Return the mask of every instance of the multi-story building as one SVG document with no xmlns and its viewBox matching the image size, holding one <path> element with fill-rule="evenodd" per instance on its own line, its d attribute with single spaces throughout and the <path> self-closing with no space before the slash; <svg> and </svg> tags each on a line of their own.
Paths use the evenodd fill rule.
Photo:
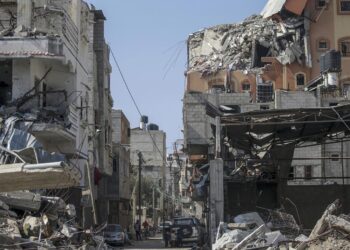
<svg viewBox="0 0 350 250">
<path fill-rule="evenodd" d="M 235 140 L 234 136 L 229 137 L 223 128 L 220 137 L 222 151 L 218 152 L 218 136 L 216 126 L 220 125 L 214 117 L 224 113 L 238 114 L 253 111 L 262 111 L 270 109 L 282 109 L 328 107 L 348 102 L 347 93 L 349 72 L 348 49 L 348 31 L 344 27 L 350 20 L 349 9 L 350 1 L 335 0 L 325 1 L 314 0 L 296 1 L 276 1 L 270 0 L 260 15 L 245 19 L 241 24 L 220 25 L 190 34 L 188 41 L 188 57 L 187 86 L 184 98 L 184 124 L 185 148 L 191 164 L 198 169 L 206 164 L 216 156 L 222 156 L 225 168 L 225 216 L 251 209 L 257 205 L 274 208 L 282 205 L 291 207 L 296 206 L 315 213 L 305 213 L 301 216 L 307 226 L 312 226 L 322 210 L 317 208 L 330 203 L 336 193 L 343 198 L 345 194 L 342 190 L 348 183 L 350 167 L 346 158 L 350 148 L 348 142 L 331 143 L 324 139 L 311 148 L 305 141 L 302 148 L 296 148 L 290 167 L 288 181 L 275 190 L 279 184 L 274 178 L 279 172 L 268 173 L 269 183 L 253 177 L 242 180 L 238 175 L 241 166 L 254 163 L 244 150 L 228 146 Z M 320 57 L 323 53 L 333 49 L 341 52 L 342 71 L 321 72 L 322 68 Z M 334 192 L 321 192 L 334 183 L 344 186 L 333 185 Z M 295 204 L 291 205 L 280 197 L 289 197 Z M 312 190 L 323 193 L 323 197 L 317 196 Z M 239 163 L 236 159 L 244 155 Z M 306 195 L 296 196 L 304 191 Z M 264 197 L 253 195 L 259 193 Z M 322 83 L 327 86 L 321 87 Z"/>
<path fill-rule="evenodd" d="M 109 213 L 105 207 L 97 208 L 95 202 L 100 199 L 98 189 L 98 184 L 101 177 L 110 175 L 112 171 L 111 128 L 111 114 L 112 99 L 110 95 L 110 87 L 109 76 L 111 69 L 108 60 L 109 49 L 104 40 L 104 17 L 102 11 L 91 9 L 89 5 L 81 0 L 66 1 L 50 0 L 31 0 L 25 1 L 9 0 L 0 2 L 0 17 L 1 21 L 0 30 L 0 102 L 2 118 L 9 122 L 8 117 L 20 117 L 20 122 L 13 122 L 12 126 L 28 133 L 40 143 L 40 149 L 50 153 L 57 152 L 64 156 L 67 163 L 76 167 L 81 174 L 79 182 L 69 185 L 75 193 L 73 201 L 77 208 L 78 216 L 82 218 L 81 223 L 86 226 L 98 223 L 98 214 Z M 18 123 L 29 120 L 33 124 L 29 127 L 23 127 Z M 47 182 L 37 188 L 51 188 Z M 22 145 L 22 150 L 27 149 L 30 145 Z M 29 186 L 21 189 L 32 189 L 28 181 Z M 62 178 L 59 182 L 64 183 L 66 179 Z"/>
<path fill-rule="evenodd" d="M 160 196 L 159 205 L 160 210 L 163 211 L 164 199 L 165 199 L 166 191 L 165 193 L 166 187 L 165 181 L 166 175 L 165 171 L 166 163 L 166 133 L 160 130 L 158 126 L 154 124 L 150 124 L 146 127 L 146 122 L 141 122 L 140 128 L 131 129 L 131 135 L 130 139 L 131 151 L 130 160 L 133 172 L 138 173 L 139 171 L 140 155 L 142 155 L 141 164 L 141 182 L 145 180 L 152 185 L 156 192 L 156 196 Z M 139 194 L 137 188 L 134 192 L 134 201 L 133 203 L 134 215 L 135 220 L 136 206 L 136 198 Z M 147 202 L 148 204 L 157 203 L 156 201 L 149 200 L 142 202 Z M 138 177 L 137 179 L 137 187 L 138 185 Z"/>
</svg>

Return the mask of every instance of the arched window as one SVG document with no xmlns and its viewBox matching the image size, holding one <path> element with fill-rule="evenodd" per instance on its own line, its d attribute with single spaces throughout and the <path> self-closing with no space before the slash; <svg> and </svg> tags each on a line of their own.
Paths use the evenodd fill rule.
<svg viewBox="0 0 350 250">
<path fill-rule="evenodd" d="M 295 76 L 296 86 L 304 86 L 306 81 L 306 78 L 304 73 L 297 73 Z"/>
</svg>

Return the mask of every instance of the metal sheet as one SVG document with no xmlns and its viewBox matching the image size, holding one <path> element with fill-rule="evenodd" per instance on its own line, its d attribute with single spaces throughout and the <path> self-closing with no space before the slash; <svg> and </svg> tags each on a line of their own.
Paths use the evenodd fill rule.
<svg viewBox="0 0 350 250">
<path fill-rule="evenodd" d="M 267 4 L 265 6 L 261 13 L 261 15 L 265 18 L 267 18 L 273 16 L 275 14 L 276 14 L 281 11 L 286 2 L 286 0 L 269 0 Z"/>
</svg>

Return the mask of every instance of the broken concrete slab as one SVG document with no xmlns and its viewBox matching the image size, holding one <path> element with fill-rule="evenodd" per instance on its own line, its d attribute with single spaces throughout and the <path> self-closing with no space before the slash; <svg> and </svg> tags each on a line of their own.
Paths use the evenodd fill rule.
<svg viewBox="0 0 350 250">
<path fill-rule="evenodd" d="M 37 194 L 30 192 L 25 192 L 19 191 L 17 192 L 0 193 L 0 200 L 8 205 L 9 208 L 28 211 L 32 211 L 36 212 L 40 210 L 41 204 L 41 198 L 39 194 Z"/>
<path fill-rule="evenodd" d="M 1 165 L 0 169 L 0 173 L 2 180 L 0 184 L 0 192 L 8 192 L 21 190 L 38 189 L 56 189 L 72 187 L 78 185 L 80 177 L 80 173 L 78 169 L 69 166 L 63 162 L 57 162 L 55 163 L 33 164 L 27 164 L 23 163 L 17 164 L 11 164 Z"/>
</svg>

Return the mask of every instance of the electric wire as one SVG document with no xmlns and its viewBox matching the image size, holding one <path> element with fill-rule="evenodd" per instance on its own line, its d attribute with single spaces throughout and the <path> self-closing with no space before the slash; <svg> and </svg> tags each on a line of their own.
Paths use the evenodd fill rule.
<svg viewBox="0 0 350 250">
<path fill-rule="evenodd" d="M 131 99 L 140 117 L 142 117 L 142 113 L 131 91 L 124 75 L 118 62 L 111 46 L 109 44 L 110 51 L 114 62 L 117 67 L 119 73 L 121 77 L 122 81 L 128 92 Z M 165 159 L 163 158 L 165 158 L 158 146 L 150 131 L 148 129 L 147 131 L 152 141 L 152 143 L 160 155 L 165 166 L 169 167 Z M 156 188 L 158 192 L 169 198 L 174 198 L 165 192 L 160 190 L 159 189 L 159 188 Z"/>
</svg>

